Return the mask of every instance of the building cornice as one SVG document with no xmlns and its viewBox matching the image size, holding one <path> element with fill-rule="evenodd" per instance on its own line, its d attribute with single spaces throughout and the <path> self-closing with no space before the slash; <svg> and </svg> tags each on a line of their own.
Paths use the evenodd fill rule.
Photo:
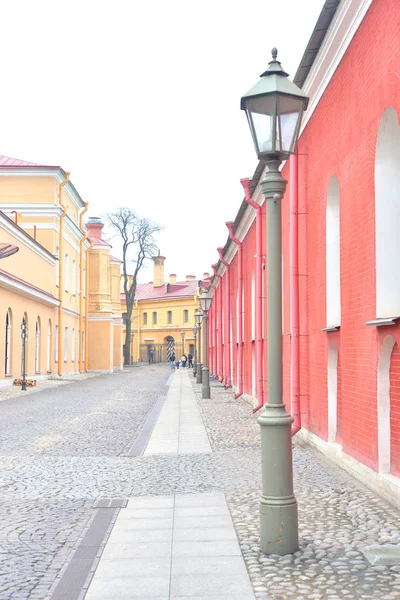
<svg viewBox="0 0 400 600">
<path fill-rule="evenodd" d="M 62 310 L 63 313 L 69 316 L 71 316 L 75 318 L 79 318 L 79 313 L 63 307 Z"/>
<path fill-rule="evenodd" d="M 27 233 L 20 227 L 15 224 L 8 218 L 0 213 L 0 224 L 3 230 L 10 234 L 14 239 L 23 244 L 51 265 L 55 265 L 57 260 L 54 256 L 38 243 Z"/>
<path fill-rule="evenodd" d="M 11 277 L 4 273 L 0 273 L 0 286 L 20 295 L 34 300 L 48 305 L 54 307 L 58 307 L 60 303 L 58 299 L 51 295 L 39 289 L 31 287 L 26 283 L 22 281 L 17 281 Z"/>
<path fill-rule="evenodd" d="M 364 18 L 373 1 L 374 0 L 342 0 L 338 7 L 316 57 L 302 88 L 310 99 L 308 108 L 303 118 L 300 135 L 305 128 L 335 72 L 352 40 Z"/>
<path fill-rule="evenodd" d="M 22 166 L 16 166 L 12 167 L 0 167 L 0 176 L 7 177 L 13 176 L 14 177 L 54 177 L 56 181 L 59 185 L 64 182 L 66 178 L 66 172 L 60 167 L 48 167 L 34 166 L 30 167 Z M 82 199 L 71 181 L 69 181 L 63 188 L 65 192 L 78 209 L 82 209 L 84 207 L 84 203 Z"/>
</svg>

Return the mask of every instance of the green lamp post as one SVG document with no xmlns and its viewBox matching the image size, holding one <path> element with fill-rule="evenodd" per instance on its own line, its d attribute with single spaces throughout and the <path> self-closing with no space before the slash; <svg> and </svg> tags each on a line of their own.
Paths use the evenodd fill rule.
<svg viewBox="0 0 400 600">
<path fill-rule="evenodd" d="M 267 334 L 268 376 L 268 401 L 258 420 L 261 428 L 262 474 L 262 494 L 260 502 L 260 543 L 262 552 L 269 554 L 288 554 L 298 551 L 298 519 L 297 504 L 293 491 L 293 473 L 291 427 L 294 418 L 286 411 L 282 396 L 282 256 L 281 231 L 281 200 L 285 192 L 287 181 L 282 177 L 279 167 L 296 149 L 303 112 L 307 108 L 308 100 L 304 92 L 288 79 L 288 75 L 277 60 L 277 50 L 273 47 L 271 63 L 254 87 L 241 98 L 241 109 L 245 110 L 258 158 L 266 163 L 268 169 L 261 184 L 267 207 L 267 264 Z"/>
<path fill-rule="evenodd" d="M 199 298 L 201 307 L 203 314 L 203 355 L 202 378 L 202 399 L 210 399 L 210 381 L 209 377 L 208 354 L 208 312 L 211 306 L 212 300 L 212 296 L 208 291 L 204 291 Z"/>
<path fill-rule="evenodd" d="M 197 355 L 196 380 L 198 384 L 202 383 L 202 366 L 201 359 L 202 361 L 201 348 L 201 326 L 203 314 L 200 308 L 198 308 L 195 314 L 195 319 L 198 329 L 197 343 L 198 341 Z"/>
<path fill-rule="evenodd" d="M 197 339 L 198 329 L 197 325 L 195 325 L 192 330 L 193 331 L 194 339 L 194 348 L 193 367 L 193 376 L 196 377 L 197 373 Z"/>
</svg>

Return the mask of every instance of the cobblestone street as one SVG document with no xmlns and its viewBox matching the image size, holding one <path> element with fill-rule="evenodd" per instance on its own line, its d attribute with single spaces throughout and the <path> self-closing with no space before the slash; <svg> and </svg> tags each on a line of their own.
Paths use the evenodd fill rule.
<svg viewBox="0 0 400 600">
<path fill-rule="evenodd" d="M 299 503 L 300 539 L 301 549 L 295 556 L 261 556 L 258 545 L 258 502 L 260 490 L 260 458 L 259 427 L 248 402 L 234 400 L 232 392 L 213 382 L 211 400 L 200 400 L 200 386 L 193 385 L 211 446 L 212 453 L 133 455 L 131 450 L 154 407 L 167 395 L 170 371 L 166 366 L 145 366 L 50 388 L 3 401 L 0 443 L 0 516 L 2 525 L 0 535 L 0 599 L 46 599 L 51 597 L 58 579 L 97 512 L 96 503 L 104 499 L 131 499 L 138 496 L 165 496 L 224 491 L 256 597 L 264 600 L 361 598 L 386 600 L 400 597 L 400 567 L 368 566 L 361 550 L 368 545 L 400 542 L 400 520 L 398 512 L 312 449 L 295 444 L 294 450 L 296 495 Z"/>
</svg>

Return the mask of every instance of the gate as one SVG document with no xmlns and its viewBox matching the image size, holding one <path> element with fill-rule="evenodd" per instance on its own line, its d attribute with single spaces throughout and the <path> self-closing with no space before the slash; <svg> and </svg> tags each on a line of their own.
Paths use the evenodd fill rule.
<svg viewBox="0 0 400 600">
<path fill-rule="evenodd" d="M 168 345 L 167 343 L 163 344 L 158 344 L 151 343 L 147 344 L 140 344 L 140 362 L 146 362 L 150 364 L 157 363 L 166 362 L 169 360 Z"/>
</svg>

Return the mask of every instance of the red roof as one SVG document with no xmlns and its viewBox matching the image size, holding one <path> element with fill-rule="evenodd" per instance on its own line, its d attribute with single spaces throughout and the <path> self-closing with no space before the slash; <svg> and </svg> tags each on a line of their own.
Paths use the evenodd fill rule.
<svg viewBox="0 0 400 600">
<path fill-rule="evenodd" d="M 194 280 L 192 281 L 179 282 L 175 284 L 164 284 L 158 287 L 154 287 L 152 283 L 142 284 L 138 284 L 136 289 L 135 300 L 165 299 L 181 297 L 188 297 L 197 295 L 198 281 Z M 125 294 L 121 294 L 121 299 L 125 300 Z"/>
<path fill-rule="evenodd" d="M 88 237 L 93 243 L 93 245 L 98 245 L 102 246 L 109 247 L 111 248 L 112 246 L 100 238 L 88 235 Z"/>
<path fill-rule="evenodd" d="M 110 256 L 109 255 L 110 261 L 122 263 L 122 262 L 123 261 L 118 258 L 111 255 Z"/>
<path fill-rule="evenodd" d="M 2 155 L 0 155 L 0 166 L 7 166 L 5 167 L 12 166 L 43 166 L 36 163 L 25 161 L 18 159 L 13 158 Z"/>
</svg>

